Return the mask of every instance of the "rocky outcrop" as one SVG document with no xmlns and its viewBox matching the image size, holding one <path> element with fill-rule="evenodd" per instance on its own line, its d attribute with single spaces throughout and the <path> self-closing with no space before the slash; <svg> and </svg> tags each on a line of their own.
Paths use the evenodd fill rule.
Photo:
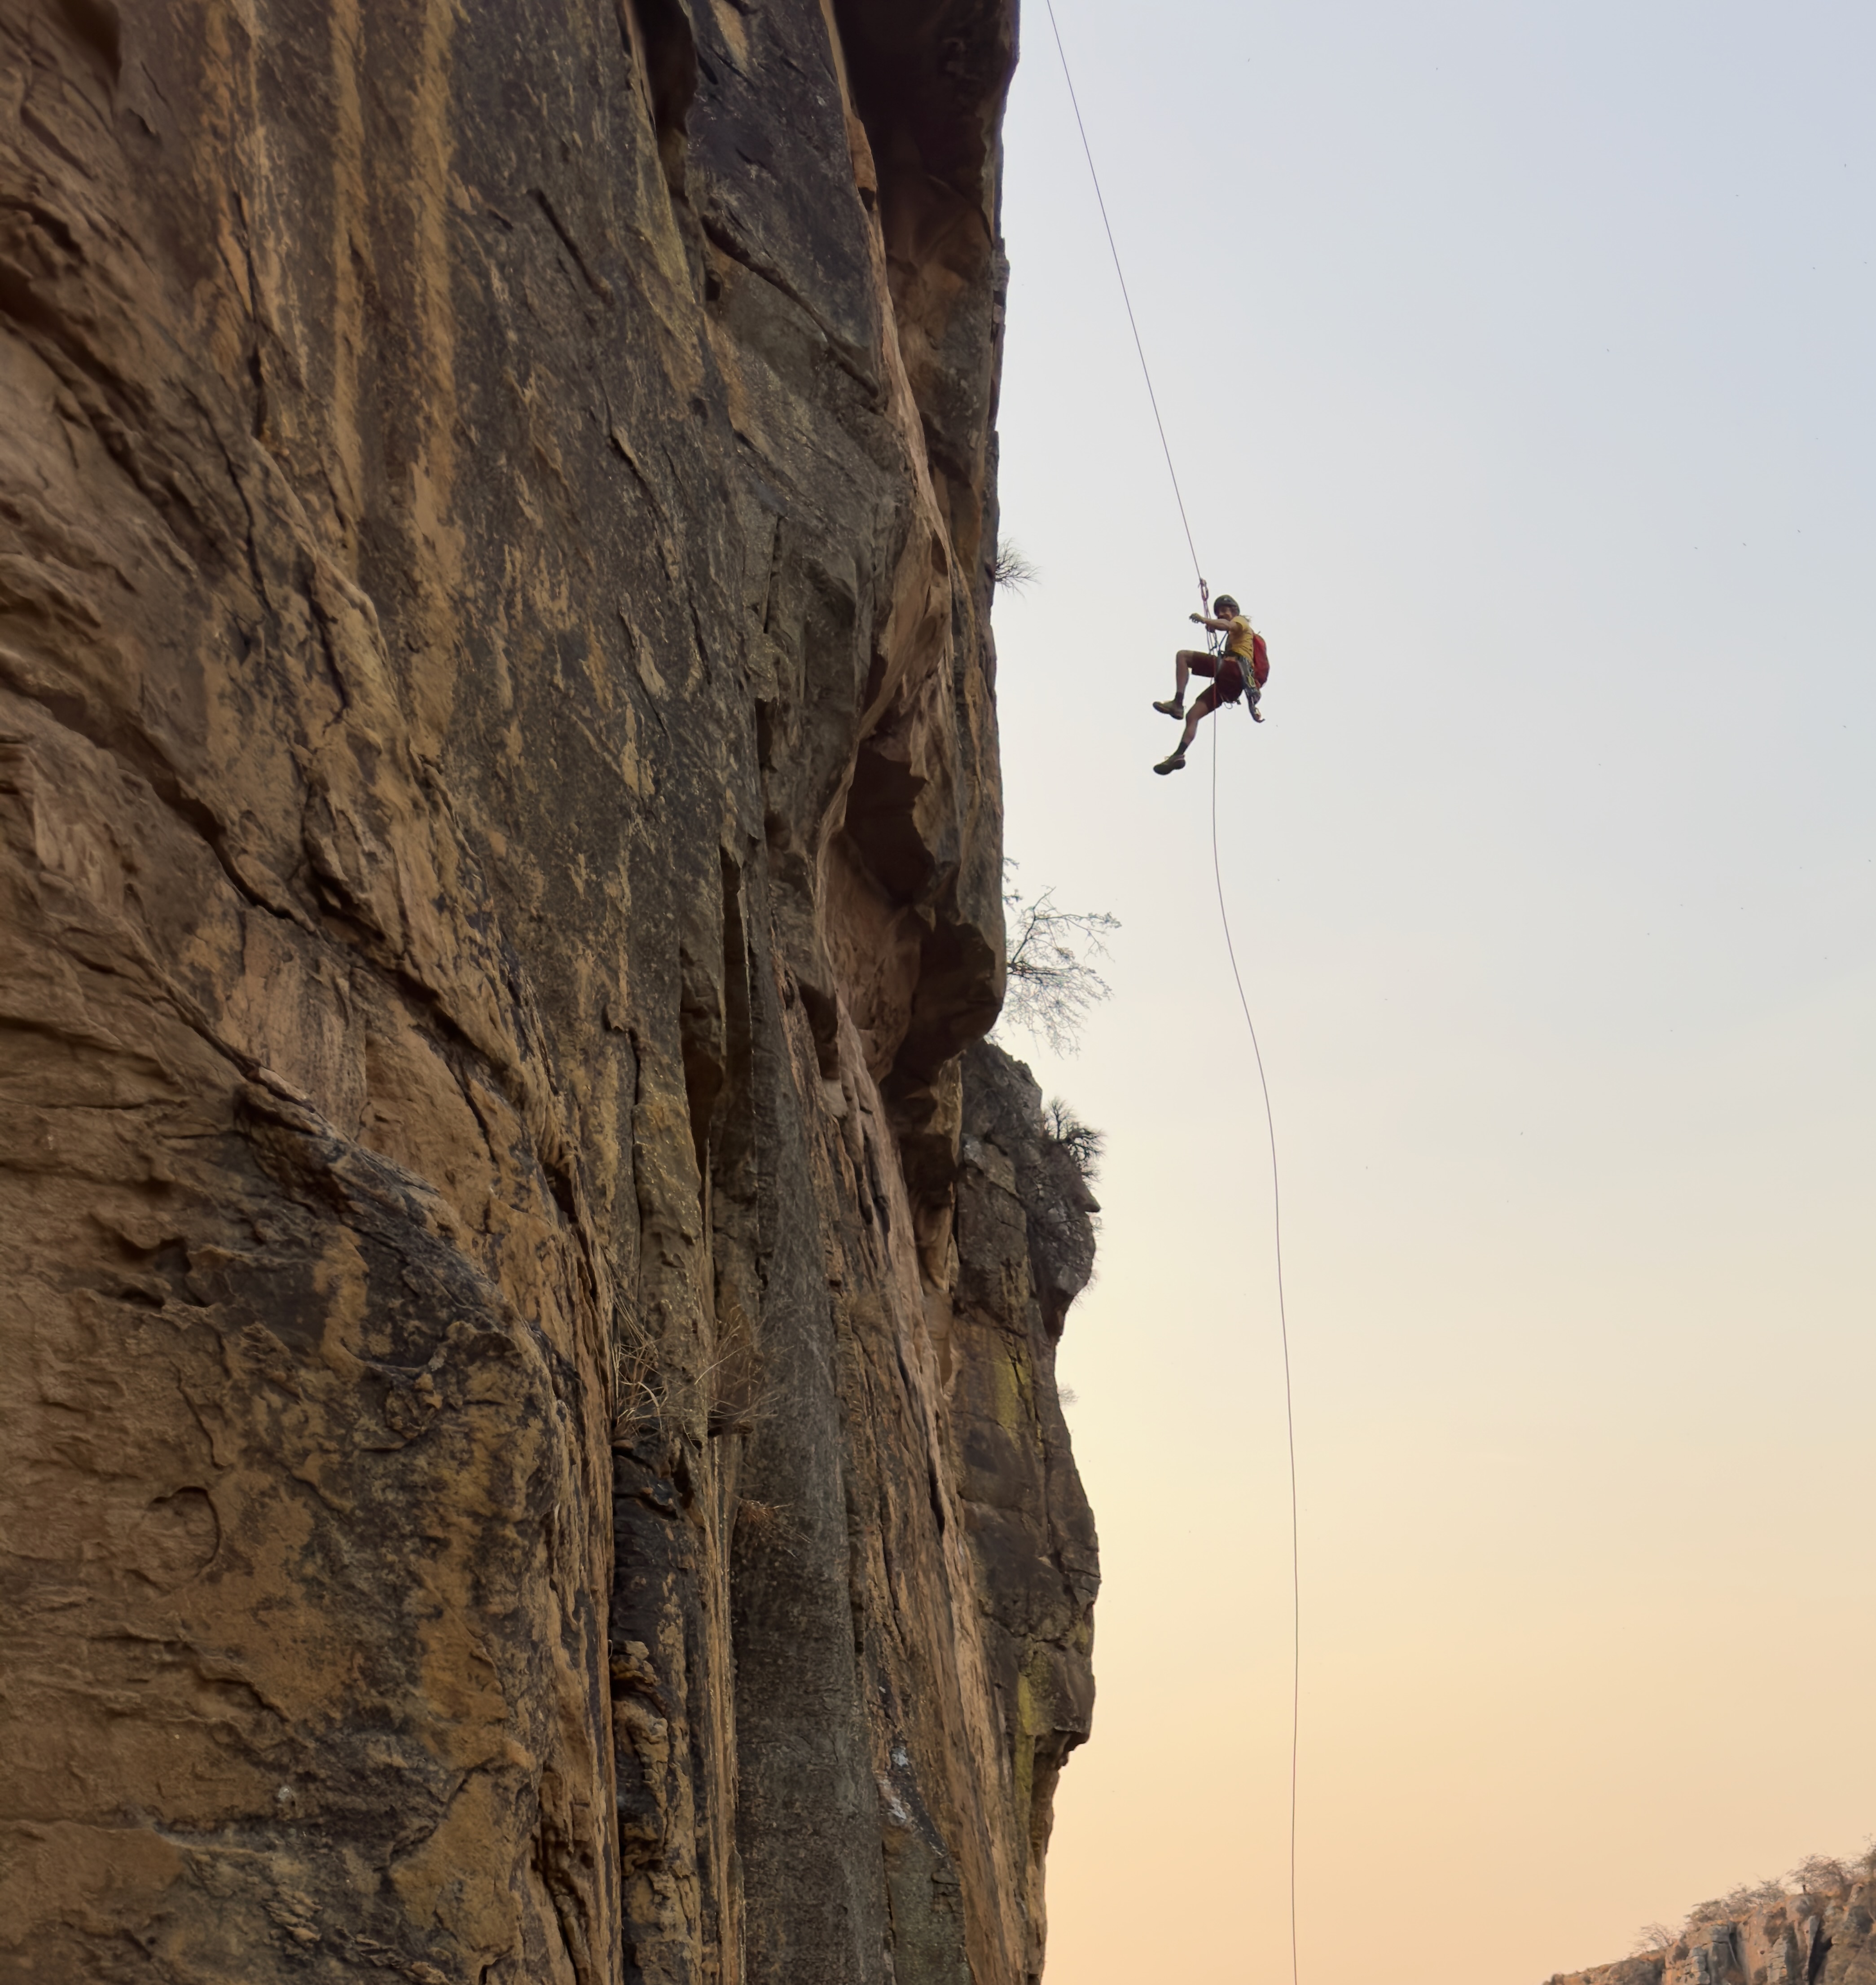
<svg viewBox="0 0 1876 1985">
<path fill-rule="evenodd" d="M 1027 1079 L 976 1040 L 1002 997 L 1001 832 L 989 606 L 1002 287 L 997 130 L 1015 43 L 1009 0 L 535 0 L 466 9 L 445 0 L 0 1 L 0 1416 L 5 1455 L 0 1979 L 76 1982 L 312 1980 L 1014 1982 L 1041 1968 L 1041 1867 L 1055 1772 L 1087 1728 L 1093 1541 L 1052 1388 L 1053 1341 L 1092 1254 L 1085 1191 L 1042 1137 Z"/>
<path fill-rule="evenodd" d="M 1876 1878 L 1867 1867 L 1851 1869 L 1837 1864 L 1812 1864 L 1805 1886 L 1787 1891 L 1770 1885 L 1700 1906 L 1678 1933 L 1661 1933 L 1651 1948 L 1624 1960 L 1584 1971 L 1553 1976 L 1547 1985 L 1876 1985 Z"/>
<path fill-rule="evenodd" d="M 1095 1201 L 1073 1157 L 1044 1133 L 1041 1095 L 1026 1068 L 991 1044 L 978 1044 L 965 1056 L 963 1134 L 956 1205 L 960 1273 L 939 1361 L 951 1396 L 951 1463 L 979 1574 L 987 1661 L 1015 1768 L 1011 1819 L 1029 1843 L 1022 1898 L 1030 1973 L 1041 1970 L 1044 1921 L 1042 1875 L 1056 1781 L 1069 1751 L 1087 1736 L 1092 1705 L 1092 1609 L 1099 1581 L 1094 1528 L 1075 1466 L 1055 1379 L 1055 1354 L 1069 1305 L 1086 1285 L 1093 1269 Z"/>
</svg>

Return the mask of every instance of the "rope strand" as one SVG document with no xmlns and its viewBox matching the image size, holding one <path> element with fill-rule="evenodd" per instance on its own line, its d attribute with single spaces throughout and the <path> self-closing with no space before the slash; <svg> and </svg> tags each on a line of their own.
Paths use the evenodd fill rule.
<svg viewBox="0 0 1876 1985">
<path fill-rule="evenodd" d="M 1211 794 L 1211 837 L 1215 885 L 1227 954 L 1253 1050 L 1265 1110 L 1270 1157 L 1276 1275 L 1284 1376 L 1290 1507 L 1292 1578 L 1292 1686 L 1289 1827 L 1289 1909 L 1293 1985 L 1299 1978 L 1297 1887 L 1297 1783 L 1300 1733 L 1300 1523 L 1290 1359 L 1283 1272 L 1280 1177 L 1272 1105 L 1261 1052 L 1235 953 L 1223 888 L 1217 831 L 1218 713 L 1213 713 Z"/>
<path fill-rule="evenodd" d="M 1298 1985 L 1300 1970 L 1297 1889 L 1298 1760 L 1300 1745 L 1300 1614 L 1299 1508 L 1290 1345 L 1283 1278 L 1280 1191 L 1274 1113 L 1260 1049 L 1235 953 L 1222 884 L 1217 816 L 1219 704 L 1213 711 L 1211 798 L 1211 837 L 1215 885 L 1227 953 L 1253 1051 L 1264 1106 L 1270 1157 L 1277 1296 L 1282 1349 L 1290 1503 L 1292 1591 L 1292 1686 L 1289 1802 L 1289 1923 L 1293 1985 Z M 1050 25 L 1180 515 L 1205 611 L 1209 618 L 1211 605 L 1171 450 L 1052 0 L 1045 0 Z M 1219 644 L 1208 636 L 1207 647 L 1216 653 Z"/>
<path fill-rule="evenodd" d="M 1052 0 L 1046 0 L 1047 10 L 1064 77 L 1116 274 L 1187 543 L 1203 598 L 1206 596 L 1206 588 L 1159 408 L 1083 121 Z"/>
</svg>

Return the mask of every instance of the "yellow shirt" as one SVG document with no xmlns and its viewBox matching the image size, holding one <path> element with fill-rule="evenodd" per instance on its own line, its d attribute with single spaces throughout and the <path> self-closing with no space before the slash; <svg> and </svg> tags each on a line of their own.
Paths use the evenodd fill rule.
<svg viewBox="0 0 1876 1985">
<path fill-rule="evenodd" d="M 1253 656 L 1253 630 L 1247 618 L 1240 615 L 1231 619 L 1225 645 L 1225 653 L 1238 659 L 1245 665 L 1247 675 Z"/>
</svg>

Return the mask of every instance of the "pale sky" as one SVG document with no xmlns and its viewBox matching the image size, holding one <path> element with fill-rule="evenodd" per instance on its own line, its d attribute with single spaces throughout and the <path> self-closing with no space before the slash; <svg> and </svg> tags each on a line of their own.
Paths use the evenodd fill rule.
<svg viewBox="0 0 1876 1985">
<path fill-rule="evenodd" d="M 1207 807 L 1215 731 L 1228 899 L 1278 1112 L 1302 1487 L 1304 1644 L 1300 1896 L 1306 1985 L 1519 1985 L 1627 1953 L 1636 1926 L 1876 1832 L 1871 1513 L 1876 1470 L 1876 9 L 1794 4 L 1056 2 L 1208 578 L 1241 596 L 1271 644 L 1267 725 L 1227 710 L 1172 780 L 1150 774 L 1194 585 L 1040 0 L 1031 0 L 1008 122 L 1005 224 L 1014 268 L 1002 407 L 1004 525 L 1042 576 L 998 609 L 1008 841 L 1025 882 L 1123 919 L 1106 971 L 1116 990 L 1069 1063 L 1011 1043 L 1109 1139 L 1101 1278 L 1072 1314 L 1061 1364 L 1103 1549 L 1096 1737 L 1066 1774 L 1050 1876 L 1053 1985 L 1271 1980 L 1284 1973 L 1289 1524 L 1263 1121 L 1213 896 Z"/>
</svg>

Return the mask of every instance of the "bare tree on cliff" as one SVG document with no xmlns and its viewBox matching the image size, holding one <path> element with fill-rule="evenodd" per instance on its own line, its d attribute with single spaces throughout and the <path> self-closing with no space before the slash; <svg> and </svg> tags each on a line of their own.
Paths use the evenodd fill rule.
<svg viewBox="0 0 1876 1985">
<path fill-rule="evenodd" d="M 992 583 L 996 589 L 1021 594 L 1039 578 L 1039 569 L 1013 541 L 1003 541 L 996 548 L 992 569 Z"/>
<path fill-rule="evenodd" d="M 1092 1183 L 1097 1176 L 1106 1145 L 1106 1134 L 1082 1122 L 1070 1105 L 1060 1097 L 1052 1097 L 1045 1104 L 1042 1113 L 1043 1134 L 1047 1142 L 1066 1155 L 1085 1181 Z"/>
<path fill-rule="evenodd" d="M 1088 959 L 1106 955 L 1106 935 L 1119 927 L 1118 919 L 1106 912 L 1066 911 L 1057 905 L 1052 885 L 1030 900 L 1011 879 L 1016 864 L 1006 861 L 1004 899 L 1006 915 L 1008 989 L 998 1026 L 1014 1026 L 1041 1040 L 1057 1054 L 1076 1053 L 1081 1029 L 1090 1007 L 1111 996 L 1111 989 Z"/>
</svg>

